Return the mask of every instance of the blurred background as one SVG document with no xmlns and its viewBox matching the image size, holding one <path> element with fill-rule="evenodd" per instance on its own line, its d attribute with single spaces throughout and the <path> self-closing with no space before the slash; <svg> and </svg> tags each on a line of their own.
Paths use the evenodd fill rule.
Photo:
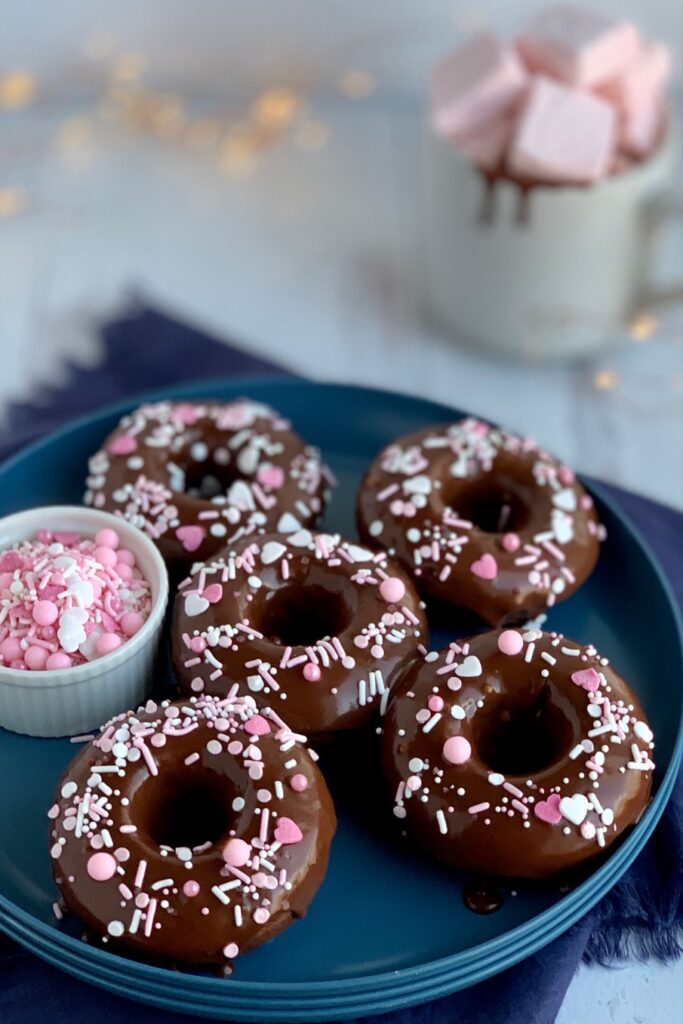
<svg viewBox="0 0 683 1024">
<path fill-rule="evenodd" d="M 486 26 L 513 35 L 528 15 L 546 5 L 538 0 L 412 0 L 327 0 L 208 0 L 105 3 L 101 0 L 0 0 L 0 407 L 68 374 L 69 361 L 92 366 L 103 357 L 96 324 L 126 308 L 133 295 L 308 377 L 378 385 L 456 404 L 535 436 L 580 469 L 683 508 L 683 384 L 682 307 L 675 294 L 681 275 L 681 221 L 672 213 L 654 238 L 653 274 L 670 301 L 640 309 L 606 347 L 571 363 L 557 364 L 536 350 L 515 361 L 491 358 L 430 325 L 423 316 L 419 285 L 425 245 L 422 209 L 422 163 L 426 82 L 436 60 L 458 40 Z M 673 125 L 680 123 L 682 7 L 668 0 L 597 0 L 591 7 L 634 19 L 646 32 L 673 47 Z M 680 164 L 673 181 L 680 200 Z"/>
</svg>

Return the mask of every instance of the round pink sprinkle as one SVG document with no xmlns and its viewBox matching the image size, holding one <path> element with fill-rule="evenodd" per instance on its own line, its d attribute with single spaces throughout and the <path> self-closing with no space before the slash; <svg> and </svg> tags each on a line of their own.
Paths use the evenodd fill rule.
<svg viewBox="0 0 683 1024">
<path fill-rule="evenodd" d="M 106 567 L 113 567 L 117 561 L 117 556 L 114 550 L 110 547 L 100 545 L 95 548 L 93 552 L 93 557 L 102 565 Z"/>
<path fill-rule="evenodd" d="M 33 606 L 32 613 L 34 621 L 41 626 L 47 626 L 53 624 L 57 619 L 59 615 L 58 607 L 52 601 L 44 600 L 38 600 Z"/>
<path fill-rule="evenodd" d="M 573 483 L 575 476 L 574 472 L 568 467 L 563 465 L 559 468 L 558 475 L 559 481 L 565 486 Z"/>
<path fill-rule="evenodd" d="M 143 618 L 139 613 L 133 612 L 126 612 L 121 618 L 119 624 L 121 629 L 127 637 L 132 637 L 137 633 L 143 624 Z"/>
<path fill-rule="evenodd" d="M 133 577 L 134 573 L 132 568 L 125 563 L 119 563 L 117 562 L 114 568 L 114 570 L 122 580 L 129 582 Z"/>
<path fill-rule="evenodd" d="M 116 455 L 125 455 L 130 454 L 137 449 L 137 442 L 135 438 L 127 435 L 120 435 L 112 440 L 108 447 L 109 453 Z"/>
<path fill-rule="evenodd" d="M 297 773 L 289 780 L 291 788 L 296 792 L 304 792 L 308 787 L 308 781 L 305 775 L 300 773 Z"/>
<path fill-rule="evenodd" d="M 225 862 L 232 867 L 241 867 L 247 863 L 251 854 L 251 846 L 243 840 L 238 838 L 234 838 L 229 840 L 223 848 L 222 855 Z"/>
<path fill-rule="evenodd" d="M 48 656 L 45 666 L 46 669 L 51 670 L 57 670 L 71 667 L 72 661 L 69 655 L 64 652 L 56 652 Z"/>
<path fill-rule="evenodd" d="M 443 709 L 444 703 L 443 698 L 437 695 L 432 695 L 428 701 L 428 706 L 431 711 L 435 712 L 439 712 Z"/>
<path fill-rule="evenodd" d="M 34 670 L 41 670 L 45 668 L 48 657 L 48 651 L 41 647 L 37 646 L 30 646 L 25 653 L 24 658 L 27 668 Z"/>
<path fill-rule="evenodd" d="M 265 924 L 268 920 L 270 916 L 269 912 L 266 908 L 260 907 L 255 910 L 253 916 L 254 921 L 259 924 Z"/>
<path fill-rule="evenodd" d="M 509 553 L 513 553 L 519 549 L 521 542 L 519 536 L 515 533 L 505 533 L 501 539 L 501 543 L 504 550 Z"/>
<path fill-rule="evenodd" d="M 381 582 L 379 590 L 380 596 L 388 603 L 398 603 L 404 598 L 406 591 L 405 585 L 401 579 L 397 577 L 388 577 Z"/>
<path fill-rule="evenodd" d="M 519 654 L 523 648 L 523 640 L 521 635 L 517 630 L 509 629 L 504 631 L 499 635 L 497 643 L 499 650 L 506 655 L 513 656 Z"/>
<path fill-rule="evenodd" d="M 237 956 L 239 952 L 239 948 L 237 944 L 233 942 L 231 942 L 224 947 L 223 950 L 224 955 L 228 958 L 233 958 Z"/>
<path fill-rule="evenodd" d="M 110 528 L 103 528 L 95 535 L 95 545 L 108 547 L 114 549 L 118 548 L 120 544 L 120 538 L 117 532 Z"/>
<path fill-rule="evenodd" d="M 449 763 L 459 765 L 464 763 L 471 757 L 471 746 L 469 742 L 465 737 L 459 736 L 453 736 L 445 741 L 442 752 L 444 760 Z"/>
<path fill-rule="evenodd" d="M 116 859 L 110 854 L 106 852 L 100 852 L 92 855 L 88 860 L 86 865 L 88 874 L 93 880 L 101 882 L 106 881 L 113 877 L 116 872 L 117 866 Z"/>
<path fill-rule="evenodd" d="M 136 563 L 136 557 L 129 549 L 117 549 L 117 562 L 121 564 L 125 564 L 131 567 L 134 567 Z"/>
<path fill-rule="evenodd" d="M 96 648 L 98 655 L 102 656 L 112 652 L 121 646 L 122 640 L 116 633 L 104 633 L 97 639 Z"/>
<path fill-rule="evenodd" d="M 305 679 L 310 682 L 317 682 L 321 677 L 321 671 L 318 665 L 317 665 L 312 662 L 309 662 L 304 666 L 303 673 Z"/>
<path fill-rule="evenodd" d="M 5 661 L 8 662 L 18 659 L 22 656 L 22 649 L 19 640 L 14 637 L 7 637 L 0 645 L 0 653 Z"/>
<path fill-rule="evenodd" d="M 191 898 L 195 897 L 199 894 L 200 890 L 200 886 L 198 882 L 194 880 L 189 880 L 184 883 L 183 888 L 183 893 L 187 896 Z"/>
</svg>

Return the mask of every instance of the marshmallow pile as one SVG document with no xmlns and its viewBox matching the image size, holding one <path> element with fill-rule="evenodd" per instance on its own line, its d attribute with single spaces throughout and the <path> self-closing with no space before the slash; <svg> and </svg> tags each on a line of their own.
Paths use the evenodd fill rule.
<svg viewBox="0 0 683 1024">
<path fill-rule="evenodd" d="M 431 123 L 436 133 L 451 140 L 464 155 L 483 171 L 502 173 L 522 181 L 562 184 L 588 184 L 623 170 L 636 161 L 645 159 L 657 148 L 665 132 L 665 87 L 670 69 L 670 55 L 665 45 L 644 39 L 633 24 L 593 11 L 558 6 L 537 16 L 517 41 L 508 43 L 485 31 L 464 42 L 437 65 L 432 84 Z"/>
<path fill-rule="evenodd" d="M 34 539 L 21 542 L 0 554 L 0 665 L 14 669 L 37 670 L 63 669 L 90 661 L 112 652 L 137 633 L 148 616 L 151 606 L 150 585 L 142 576 L 133 553 L 121 547 L 119 534 L 114 529 L 103 529 L 91 540 L 76 534 L 40 530 Z"/>
</svg>

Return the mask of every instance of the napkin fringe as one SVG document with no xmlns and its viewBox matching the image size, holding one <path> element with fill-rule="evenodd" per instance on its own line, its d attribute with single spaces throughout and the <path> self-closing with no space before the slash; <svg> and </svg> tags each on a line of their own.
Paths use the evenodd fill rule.
<svg viewBox="0 0 683 1024">
<path fill-rule="evenodd" d="M 584 963 L 605 966 L 621 961 L 636 960 L 643 962 L 654 959 L 663 963 L 670 963 L 679 959 L 683 953 L 681 942 L 681 924 L 653 928 L 649 925 L 639 924 L 634 926 L 620 927 L 612 926 L 590 937 L 583 958 Z"/>
</svg>

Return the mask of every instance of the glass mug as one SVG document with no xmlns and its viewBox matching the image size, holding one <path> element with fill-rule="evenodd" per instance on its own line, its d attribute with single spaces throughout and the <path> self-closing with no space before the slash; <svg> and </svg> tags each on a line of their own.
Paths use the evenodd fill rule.
<svg viewBox="0 0 683 1024">
<path fill-rule="evenodd" d="M 588 354 L 621 336 L 638 303 L 647 302 L 646 283 L 651 233 L 664 216 L 671 216 L 673 199 L 665 193 L 671 177 L 672 147 L 670 135 L 651 158 L 589 187 L 540 185 L 526 190 L 504 178 L 490 183 L 452 144 L 430 132 L 425 156 L 424 183 L 426 266 L 425 290 L 429 319 L 464 343 L 499 354 L 522 357 L 569 358 Z"/>
</svg>

